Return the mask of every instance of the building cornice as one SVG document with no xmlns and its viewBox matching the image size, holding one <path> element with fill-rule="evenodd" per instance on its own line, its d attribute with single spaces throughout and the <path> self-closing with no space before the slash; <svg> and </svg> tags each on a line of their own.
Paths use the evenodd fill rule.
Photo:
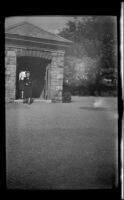
<svg viewBox="0 0 124 200">
<path fill-rule="evenodd" d="M 61 42 L 50 40 L 36 38 L 32 37 L 22 36 L 16 34 L 12 34 L 6 33 L 5 38 L 5 39 L 9 39 L 19 41 L 23 41 L 32 42 L 38 44 L 55 45 L 53 46 L 55 46 L 70 47 L 70 43 Z"/>
</svg>

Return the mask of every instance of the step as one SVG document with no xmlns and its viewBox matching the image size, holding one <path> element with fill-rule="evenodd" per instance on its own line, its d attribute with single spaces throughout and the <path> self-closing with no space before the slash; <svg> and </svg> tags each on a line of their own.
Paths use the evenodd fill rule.
<svg viewBox="0 0 124 200">
<path fill-rule="evenodd" d="M 38 102 L 51 103 L 53 101 L 51 100 L 39 99 L 33 99 L 33 102 Z M 14 103 L 23 103 L 23 100 L 21 99 L 18 99 L 14 100 Z"/>
</svg>

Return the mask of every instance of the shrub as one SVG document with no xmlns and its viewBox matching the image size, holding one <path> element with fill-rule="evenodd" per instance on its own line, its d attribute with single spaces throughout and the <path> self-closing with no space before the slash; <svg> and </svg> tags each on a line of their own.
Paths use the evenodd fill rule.
<svg viewBox="0 0 124 200">
<path fill-rule="evenodd" d="M 71 102 L 71 93 L 69 92 L 64 92 L 62 96 L 62 101 L 63 103 L 67 103 Z"/>
</svg>

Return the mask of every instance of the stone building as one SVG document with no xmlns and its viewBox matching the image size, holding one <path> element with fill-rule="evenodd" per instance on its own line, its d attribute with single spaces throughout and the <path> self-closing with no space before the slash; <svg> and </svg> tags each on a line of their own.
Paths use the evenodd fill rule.
<svg viewBox="0 0 124 200">
<path fill-rule="evenodd" d="M 32 78 L 32 98 L 37 99 L 43 99 L 55 101 L 60 102 L 62 101 L 63 81 L 64 60 L 64 56 L 66 48 L 69 48 L 72 42 L 68 40 L 54 34 L 48 32 L 30 23 L 26 22 L 21 22 L 23 23 L 16 24 L 5 29 L 5 72 L 6 76 L 5 83 L 5 94 L 6 102 L 8 102 L 20 99 L 19 86 L 18 81 L 19 83 L 19 74 L 22 69 L 28 68 L 31 74 Z"/>
</svg>

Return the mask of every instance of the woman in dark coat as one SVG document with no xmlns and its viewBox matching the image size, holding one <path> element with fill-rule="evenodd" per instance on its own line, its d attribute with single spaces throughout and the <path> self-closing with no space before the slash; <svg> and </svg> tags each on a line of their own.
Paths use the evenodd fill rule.
<svg viewBox="0 0 124 200">
<path fill-rule="evenodd" d="M 24 98 L 27 99 L 28 99 L 28 104 L 31 104 L 32 92 L 32 81 L 30 76 L 30 72 L 26 72 L 26 76 L 24 80 Z"/>
</svg>

